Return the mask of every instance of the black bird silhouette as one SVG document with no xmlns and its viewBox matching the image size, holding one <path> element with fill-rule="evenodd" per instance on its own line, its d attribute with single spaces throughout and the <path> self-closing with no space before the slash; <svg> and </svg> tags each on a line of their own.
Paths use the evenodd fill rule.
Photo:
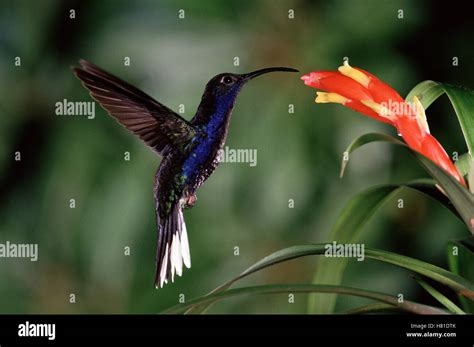
<svg viewBox="0 0 474 347">
<path fill-rule="evenodd" d="M 219 154 L 225 143 L 231 114 L 236 98 L 244 84 L 253 78 L 266 73 L 277 71 L 298 72 L 294 69 L 283 67 L 267 68 L 244 74 L 223 73 L 215 76 L 208 82 L 196 113 L 190 122 L 184 119 L 170 109 L 130 84 L 112 75 L 93 64 L 84 60 L 80 60 L 80 67 L 73 67 L 73 71 L 89 91 L 91 96 L 118 122 L 138 136 L 157 153 L 163 157 L 155 176 L 154 194 L 156 203 L 155 208 L 158 232 L 157 243 L 155 287 L 161 287 L 170 280 L 174 282 L 174 274 L 181 276 L 183 265 L 190 269 L 191 263 L 187 232 L 182 209 L 193 206 L 196 200 L 196 191 L 212 173 L 219 164 Z"/>
</svg>

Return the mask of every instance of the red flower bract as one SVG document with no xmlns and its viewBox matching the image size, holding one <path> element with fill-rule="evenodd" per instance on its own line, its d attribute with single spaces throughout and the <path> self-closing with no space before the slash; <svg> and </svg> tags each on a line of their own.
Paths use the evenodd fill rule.
<svg viewBox="0 0 474 347">
<path fill-rule="evenodd" d="M 305 84 L 312 87 L 326 92 L 317 92 L 316 103 L 338 103 L 377 120 L 390 124 L 395 127 L 409 147 L 425 156 L 450 174 L 462 184 L 466 185 L 464 180 L 442 146 L 430 133 L 423 108 L 416 96 L 412 103 L 408 103 L 391 87 L 373 75 L 359 68 L 353 68 L 346 62 L 336 71 L 323 71 L 311 72 L 301 77 Z"/>
</svg>

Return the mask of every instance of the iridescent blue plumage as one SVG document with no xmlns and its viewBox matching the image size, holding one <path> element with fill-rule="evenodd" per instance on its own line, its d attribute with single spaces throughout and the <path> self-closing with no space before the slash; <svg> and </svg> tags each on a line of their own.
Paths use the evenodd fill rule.
<svg viewBox="0 0 474 347">
<path fill-rule="evenodd" d="M 187 178 L 187 183 L 191 183 L 196 177 L 200 175 L 203 167 L 212 159 L 211 162 L 217 159 L 216 157 L 222 146 L 222 132 L 228 125 L 229 120 L 232 108 L 241 86 L 236 84 L 224 94 L 215 96 L 215 110 L 210 116 L 207 124 L 202 125 L 197 129 L 195 137 L 191 140 L 192 148 L 187 158 L 184 162 L 182 174 Z"/>
</svg>

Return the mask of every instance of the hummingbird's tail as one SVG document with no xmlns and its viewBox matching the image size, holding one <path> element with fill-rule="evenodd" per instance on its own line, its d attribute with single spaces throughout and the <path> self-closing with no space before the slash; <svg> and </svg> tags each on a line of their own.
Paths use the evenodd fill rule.
<svg viewBox="0 0 474 347">
<path fill-rule="evenodd" d="M 155 287 L 160 288 L 170 280 L 173 282 L 175 273 L 180 276 L 182 275 L 183 263 L 187 268 L 191 268 L 190 253 L 186 227 L 181 205 L 179 202 L 173 205 L 170 212 L 167 217 L 161 218 L 158 212 L 158 239 L 156 259 L 156 266 Z"/>
</svg>

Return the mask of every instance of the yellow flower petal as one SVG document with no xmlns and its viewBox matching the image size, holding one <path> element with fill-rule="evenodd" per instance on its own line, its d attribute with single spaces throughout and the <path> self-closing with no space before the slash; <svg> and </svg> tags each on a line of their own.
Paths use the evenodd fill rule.
<svg viewBox="0 0 474 347">
<path fill-rule="evenodd" d="M 413 101 L 413 106 L 418 124 L 426 133 L 430 134 L 430 130 L 427 121 L 426 115 L 423 106 L 419 100 L 416 96 L 414 96 Z"/>
<path fill-rule="evenodd" d="M 318 92 L 317 91 L 317 96 L 315 100 L 316 103 L 336 103 L 345 105 L 344 104 L 350 100 L 336 93 Z"/>
<path fill-rule="evenodd" d="M 345 60 L 342 66 L 339 67 L 338 70 L 340 73 L 354 80 L 366 88 L 368 88 L 370 81 L 370 77 L 366 75 L 362 72 L 358 70 L 351 67 L 347 61 L 348 60 Z"/>
<path fill-rule="evenodd" d="M 391 112 L 391 110 L 373 101 L 369 100 L 361 100 L 361 103 L 374 111 L 379 115 L 392 121 L 396 121 L 396 116 L 395 114 Z"/>
</svg>

